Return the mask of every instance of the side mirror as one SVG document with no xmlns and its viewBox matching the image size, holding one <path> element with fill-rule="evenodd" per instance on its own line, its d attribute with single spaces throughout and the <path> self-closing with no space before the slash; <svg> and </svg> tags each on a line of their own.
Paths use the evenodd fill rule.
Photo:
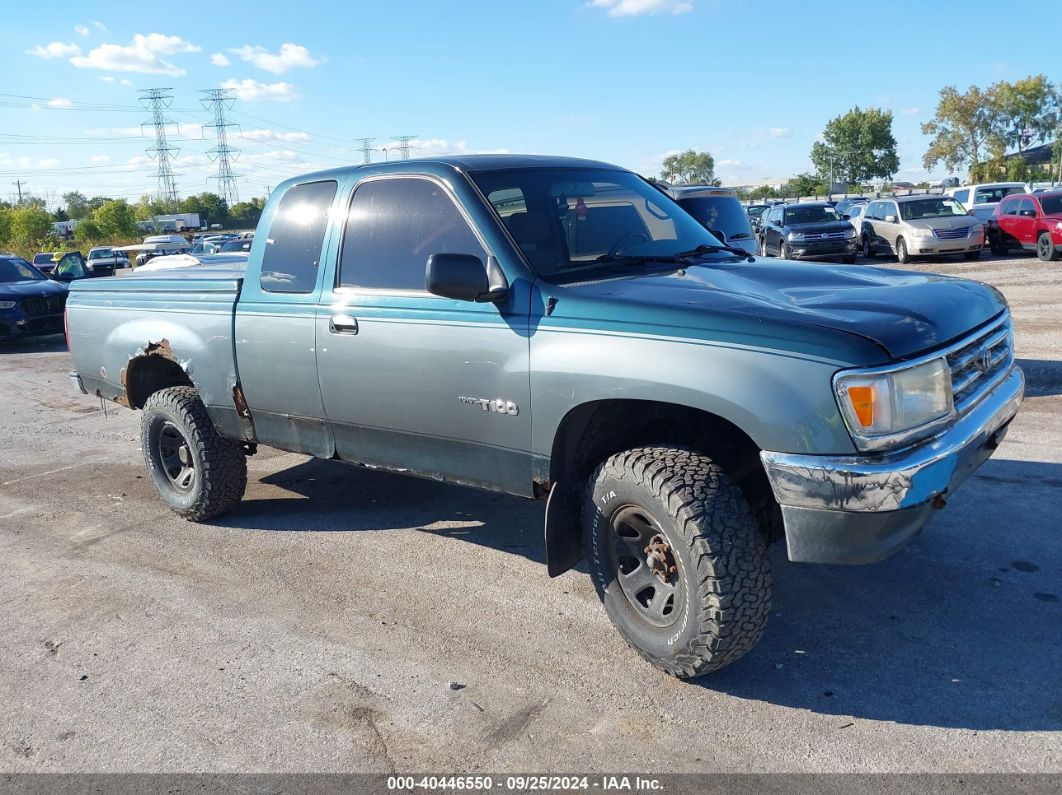
<svg viewBox="0 0 1062 795">
<path fill-rule="evenodd" d="M 887 223 L 896 223 L 898 218 L 894 215 L 886 215 L 883 220 Z"/>
<path fill-rule="evenodd" d="M 473 255 L 441 253 L 431 255 L 427 261 L 425 273 L 425 284 L 428 292 L 443 297 L 459 300 L 478 302 L 500 302 L 508 295 L 508 283 L 497 262 L 493 257 L 489 257 L 486 267 L 479 257 Z"/>
<path fill-rule="evenodd" d="M 73 274 L 68 272 L 58 274 L 53 271 L 49 276 L 53 279 L 60 282 L 70 282 L 74 280 Z"/>
<path fill-rule="evenodd" d="M 842 220 L 848 221 L 851 220 L 851 216 L 848 214 L 842 214 L 841 216 Z"/>
</svg>

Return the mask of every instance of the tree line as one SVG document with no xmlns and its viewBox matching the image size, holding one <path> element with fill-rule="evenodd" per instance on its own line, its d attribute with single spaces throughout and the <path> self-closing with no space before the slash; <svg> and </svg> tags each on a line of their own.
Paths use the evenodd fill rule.
<svg viewBox="0 0 1062 795">
<path fill-rule="evenodd" d="M 222 197 L 209 192 L 193 195 L 176 202 L 158 199 L 146 194 L 132 205 L 125 200 L 101 196 L 87 197 L 76 190 L 63 194 L 61 206 L 53 212 L 48 211 L 44 199 L 26 195 L 18 205 L 0 201 L 0 249 L 13 251 L 27 258 L 39 250 L 56 250 L 69 246 L 53 233 L 52 223 L 56 221 L 77 220 L 73 238 L 78 246 L 86 247 L 98 244 L 126 244 L 139 239 L 138 222 L 150 220 L 159 215 L 182 213 L 198 213 L 204 225 L 218 224 L 225 228 L 253 228 L 258 223 L 266 198 L 256 198 L 229 206 Z"/>
<path fill-rule="evenodd" d="M 974 85 L 962 93 L 953 85 L 940 89 L 934 117 L 921 125 L 921 131 L 932 139 L 922 161 L 928 171 L 942 164 L 951 173 L 966 167 L 968 181 L 975 182 L 1005 179 L 1043 181 L 1057 179 L 1062 148 L 1062 90 L 1040 73 L 1012 82 L 1000 81 L 984 89 Z M 797 174 L 778 190 L 766 185 L 741 192 L 744 198 L 824 195 L 838 189 L 864 193 L 875 179 L 890 180 L 899 168 L 897 142 L 892 132 L 893 114 L 889 110 L 856 107 L 830 120 L 809 153 L 815 171 Z M 660 178 L 669 183 L 719 185 L 712 154 L 691 149 L 665 157 Z M 1054 141 L 1052 155 L 1047 167 L 1030 165 L 1022 155 L 1033 145 Z"/>
</svg>

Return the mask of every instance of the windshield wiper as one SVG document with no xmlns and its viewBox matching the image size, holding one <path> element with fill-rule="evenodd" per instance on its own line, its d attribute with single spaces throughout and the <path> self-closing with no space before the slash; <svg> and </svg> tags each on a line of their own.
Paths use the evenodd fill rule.
<svg viewBox="0 0 1062 795">
<path fill-rule="evenodd" d="M 726 245 L 717 245 L 701 244 L 693 249 L 673 255 L 676 260 L 683 261 L 687 261 L 705 254 L 720 253 L 731 253 L 754 262 L 753 256 L 743 249 Z"/>
</svg>

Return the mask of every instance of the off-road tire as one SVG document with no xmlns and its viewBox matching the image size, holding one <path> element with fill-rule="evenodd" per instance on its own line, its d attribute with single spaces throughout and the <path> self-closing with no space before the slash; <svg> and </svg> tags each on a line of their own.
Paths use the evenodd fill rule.
<svg viewBox="0 0 1062 795">
<path fill-rule="evenodd" d="M 768 539 L 741 492 L 713 460 L 693 450 L 676 447 L 642 447 L 615 454 L 599 465 L 588 481 L 582 518 L 590 571 L 596 589 L 613 623 L 631 647 L 656 667 L 678 678 L 690 678 L 716 671 L 740 658 L 758 642 L 769 618 L 772 592 Z M 677 571 L 673 580 L 684 588 L 682 604 L 670 626 L 654 626 L 634 607 L 619 581 L 620 573 L 611 553 L 614 536 L 613 520 L 634 508 L 649 517 L 669 545 Z M 637 565 L 648 568 L 644 560 Z"/>
<path fill-rule="evenodd" d="M 193 387 L 182 386 L 160 390 L 151 395 L 145 403 L 141 426 L 141 442 L 149 475 L 160 496 L 175 513 L 191 521 L 204 521 L 221 515 L 235 508 L 242 499 L 247 484 L 247 468 L 245 451 L 239 442 L 221 437 L 215 429 L 197 392 Z M 164 428 L 176 429 L 186 442 L 195 476 L 188 489 L 183 491 L 174 484 L 163 468 L 158 439 Z"/>
<path fill-rule="evenodd" d="M 1044 231 L 1038 236 L 1036 249 L 1038 259 L 1045 262 L 1050 262 L 1056 258 L 1058 254 L 1057 248 L 1054 244 L 1049 232 Z"/>
<path fill-rule="evenodd" d="M 907 264 L 912 260 L 908 250 L 906 242 L 901 236 L 896 242 L 896 250 L 897 262 L 900 264 Z"/>
</svg>

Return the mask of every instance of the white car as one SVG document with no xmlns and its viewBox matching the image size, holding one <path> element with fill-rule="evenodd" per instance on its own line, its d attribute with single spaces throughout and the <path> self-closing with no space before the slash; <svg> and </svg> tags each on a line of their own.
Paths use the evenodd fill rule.
<svg viewBox="0 0 1062 795">
<path fill-rule="evenodd" d="M 967 185 L 945 189 L 945 195 L 951 196 L 959 202 L 973 215 L 985 225 L 993 215 L 996 207 L 1005 196 L 1018 193 L 1032 193 L 1031 187 L 1028 183 L 1020 182 L 996 182 Z"/>
<path fill-rule="evenodd" d="M 248 257 L 244 252 L 231 253 L 195 255 L 182 253 L 154 257 L 133 272 L 137 274 L 167 270 L 175 270 L 203 265 L 219 266 L 231 269 L 241 269 L 245 267 Z"/>
<path fill-rule="evenodd" d="M 861 233 L 863 217 L 868 206 L 869 202 L 863 202 L 850 205 L 843 214 L 847 216 L 849 221 L 857 233 Z"/>
</svg>

